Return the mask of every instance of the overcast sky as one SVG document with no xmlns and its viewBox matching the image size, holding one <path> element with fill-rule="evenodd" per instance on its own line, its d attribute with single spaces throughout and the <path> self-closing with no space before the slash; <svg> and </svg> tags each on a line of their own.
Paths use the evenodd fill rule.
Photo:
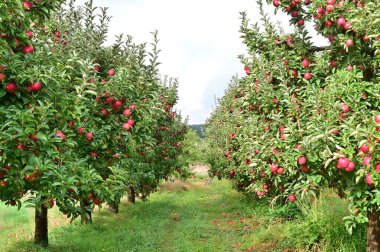
<svg viewBox="0 0 380 252">
<path fill-rule="evenodd" d="M 258 10 L 255 0 L 116 0 L 94 0 L 95 6 L 109 6 L 109 14 L 113 17 L 110 24 L 110 41 L 116 35 L 122 33 L 132 35 L 136 42 L 150 42 L 152 38 L 150 32 L 158 29 L 160 42 L 158 47 L 162 50 L 159 60 L 162 64 L 160 68 L 161 74 L 166 74 L 172 77 L 179 77 L 179 100 L 176 108 L 181 111 L 183 116 L 189 116 L 189 124 L 202 124 L 209 115 L 215 102 L 215 97 L 221 97 L 230 80 L 235 74 L 244 75 L 243 67 L 236 56 L 245 53 L 245 48 L 241 41 L 239 31 L 240 25 L 239 12 L 248 11 L 248 16 L 252 21 L 259 19 Z M 289 25 L 283 13 L 276 20 L 282 20 L 283 26 Z M 270 6 L 267 11 L 272 14 L 273 10 Z M 85 0 L 77 0 L 79 4 Z"/>
</svg>

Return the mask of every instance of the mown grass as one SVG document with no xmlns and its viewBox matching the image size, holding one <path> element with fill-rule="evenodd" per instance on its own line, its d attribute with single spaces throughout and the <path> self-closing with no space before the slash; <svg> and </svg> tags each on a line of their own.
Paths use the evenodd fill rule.
<svg viewBox="0 0 380 252">
<path fill-rule="evenodd" d="M 160 191 L 152 195 L 148 202 L 138 202 L 134 205 L 123 202 L 118 215 L 109 213 L 105 207 L 95 211 L 93 224 L 82 227 L 77 220 L 71 224 L 55 210 L 50 211 L 50 246 L 47 250 L 32 245 L 33 231 L 33 211 L 22 208 L 19 213 L 15 208 L 0 207 L 0 251 L 58 251 L 177 251 L 334 251 L 365 251 L 365 228 L 361 225 L 352 236 L 347 234 L 342 219 L 346 215 L 347 202 L 336 197 L 327 192 L 317 203 L 315 208 L 305 209 L 301 212 L 293 205 L 275 209 L 270 208 L 265 202 L 255 202 L 234 191 L 228 181 L 220 181 L 214 180 L 209 184 L 205 178 L 199 178 L 186 183 L 177 182 L 164 185 Z M 289 213 L 299 215 L 297 219 L 289 221 Z"/>
</svg>

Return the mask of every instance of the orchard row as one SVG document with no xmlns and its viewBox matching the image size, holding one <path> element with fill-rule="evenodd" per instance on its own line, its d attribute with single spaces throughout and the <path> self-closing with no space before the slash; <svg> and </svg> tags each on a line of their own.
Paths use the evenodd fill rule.
<svg viewBox="0 0 380 252">
<path fill-rule="evenodd" d="M 379 105 L 380 89 L 379 62 L 380 35 L 379 20 L 379 1 L 363 0 L 336 1 L 332 0 L 276 0 L 268 2 L 289 15 L 295 32 L 286 35 L 272 23 L 262 9 L 263 2 L 259 1 L 261 12 L 261 22 L 250 26 L 245 13 L 242 13 L 241 33 L 249 53 L 247 57 L 240 56 L 247 77 L 233 79 L 224 96 L 219 100 L 216 108 L 206 125 L 213 175 L 230 177 L 238 190 L 255 195 L 259 198 L 268 198 L 281 204 L 295 202 L 304 195 L 318 195 L 320 190 L 327 187 L 335 188 L 341 197 L 349 197 L 352 203 L 350 210 L 353 215 L 346 217 L 346 223 L 351 232 L 356 223 L 368 223 L 368 251 L 379 251 L 378 243 L 380 236 L 373 228 L 379 225 L 379 213 L 380 205 L 378 199 L 380 173 L 380 116 Z M 312 44 L 305 26 L 306 21 L 311 23 L 318 33 L 330 42 L 328 46 L 318 47 Z"/>
<path fill-rule="evenodd" d="M 158 70 L 157 34 L 153 33 L 152 51 L 148 51 L 145 44 L 135 44 L 131 37 L 119 37 L 111 47 L 105 47 L 109 20 L 105 8 L 95 8 L 90 1 L 82 7 L 75 7 L 73 0 L 62 7 L 62 1 L 51 0 L 31 1 L 12 0 L 0 4 L 0 15 L 2 19 L 0 27 L 0 168 L 0 200 L 9 205 L 21 207 L 23 197 L 28 196 L 26 203 L 36 208 L 36 224 L 35 243 L 47 246 L 47 209 L 56 205 L 62 213 L 72 218 L 81 216 L 83 224 L 91 221 L 91 212 L 95 205 L 109 204 L 113 211 L 117 211 L 121 199 L 127 192 L 133 201 L 135 196 L 145 198 L 156 189 L 162 179 L 168 179 L 175 170 L 180 170 L 184 163 L 178 159 L 182 148 L 181 143 L 187 128 L 173 108 L 177 100 L 177 81 L 169 78 L 161 79 Z"/>
</svg>

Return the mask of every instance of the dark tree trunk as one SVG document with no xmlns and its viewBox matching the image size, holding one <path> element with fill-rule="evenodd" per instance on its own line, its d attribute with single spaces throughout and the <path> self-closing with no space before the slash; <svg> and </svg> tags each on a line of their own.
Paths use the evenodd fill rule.
<svg viewBox="0 0 380 252">
<path fill-rule="evenodd" d="M 48 247 L 48 209 L 44 207 L 40 208 L 42 209 L 35 209 L 35 226 L 34 243 L 39 245 L 43 247 Z"/>
<path fill-rule="evenodd" d="M 128 202 L 133 203 L 135 203 L 135 193 L 134 188 L 133 186 L 129 186 L 130 192 L 128 194 Z"/>
<path fill-rule="evenodd" d="M 89 210 L 90 204 L 89 206 L 88 202 L 84 201 L 85 202 L 81 202 L 80 205 L 82 209 L 81 218 L 81 224 L 91 224 L 92 222 L 92 213 L 90 209 Z"/>
<path fill-rule="evenodd" d="M 117 204 L 114 202 L 110 202 L 109 205 L 109 211 L 113 213 L 117 213 L 116 214 L 119 212 L 119 208 L 118 204 Z"/>
<path fill-rule="evenodd" d="M 369 214 L 368 215 L 369 222 L 367 224 L 367 252 L 380 252 L 380 222 L 379 220 L 380 212 L 376 211 Z"/>
</svg>

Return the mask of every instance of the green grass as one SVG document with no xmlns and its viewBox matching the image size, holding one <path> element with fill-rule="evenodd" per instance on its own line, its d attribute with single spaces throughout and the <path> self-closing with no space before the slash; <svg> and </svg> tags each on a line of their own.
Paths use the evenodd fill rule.
<svg viewBox="0 0 380 252">
<path fill-rule="evenodd" d="M 317 201 L 317 207 L 312 209 L 305 208 L 301 217 L 292 221 L 288 221 L 288 213 L 299 212 L 294 205 L 280 208 L 273 210 L 264 202 L 255 202 L 234 191 L 228 181 L 213 180 L 211 184 L 200 178 L 186 183 L 178 182 L 164 185 L 162 190 L 152 195 L 148 202 L 138 202 L 134 205 L 123 202 L 118 215 L 110 214 L 106 208 L 95 211 L 93 224 L 84 226 L 80 225 L 78 220 L 71 224 L 55 210 L 50 211 L 50 246 L 47 250 L 32 245 L 33 231 L 33 210 L 22 208 L 19 213 L 15 208 L 0 206 L 0 251 L 29 251 L 76 251 L 80 252 L 89 251 L 216 251 L 342 251 L 365 251 L 365 227 L 359 227 L 353 236 L 349 236 L 345 230 L 342 219 L 346 213 L 347 203 L 334 196 L 326 196 Z M 333 205 L 333 210 L 329 207 Z"/>
</svg>

